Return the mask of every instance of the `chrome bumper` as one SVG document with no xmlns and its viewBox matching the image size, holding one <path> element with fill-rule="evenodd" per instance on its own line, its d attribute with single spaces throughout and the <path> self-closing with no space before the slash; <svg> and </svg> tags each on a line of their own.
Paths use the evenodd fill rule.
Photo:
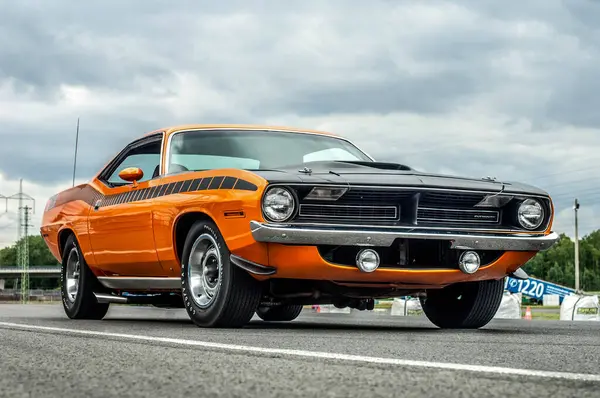
<svg viewBox="0 0 600 398">
<path fill-rule="evenodd" d="M 558 234 L 554 232 L 548 235 L 487 235 L 463 233 L 451 233 L 428 231 L 421 231 L 417 229 L 408 230 L 356 229 L 335 227 L 335 228 L 281 224 L 272 224 L 250 221 L 253 238 L 259 242 L 306 245 L 391 246 L 396 239 L 414 239 L 445 240 L 449 242 L 452 249 L 473 250 L 533 251 L 543 251 L 551 247 L 559 238 Z"/>
</svg>

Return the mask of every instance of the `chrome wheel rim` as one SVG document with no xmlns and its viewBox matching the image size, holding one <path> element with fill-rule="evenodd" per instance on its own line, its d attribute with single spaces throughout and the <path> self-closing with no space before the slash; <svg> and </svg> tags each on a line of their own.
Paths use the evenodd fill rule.
<svg viewBox="0 0 600 398">
<path fill-rule="evenodd" d="M 196 240 L 193 246 L 188 259 L 188 278 L 191 297 L 194 303 L 201 308 L 207 308 L 213 303 L 219 291 L 221 284 L 221 277 L 222 265 L 220 253 L 216 240 L 210 234 L 202 234 Z"/>
<path fill-rule="evenodd" d="M 66 292 L 67 300 L 71 303 L 75 302 L 79 288 L 79 279 L 81 267 L 79 254 L 76 248 L 72 248 L 70 252 L 67 259 L 66 268 Z"/>
</svg>

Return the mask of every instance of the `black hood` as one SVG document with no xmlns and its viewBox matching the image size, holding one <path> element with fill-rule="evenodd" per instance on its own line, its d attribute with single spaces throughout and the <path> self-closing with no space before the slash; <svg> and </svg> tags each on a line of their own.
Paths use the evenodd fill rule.
<svg viewBox="0 0 600 398">
<path fill-rule="evenodd" d="M 253 172 L 264 178 L 270 183 L 339 184 L 384 186 L 405 186 L 473 190 L 493 192 L 500 192 L 504 188 L 504 192 L 521 194 L 548 195 L 545 191 L 535 187 L 515 182 L 489 180 L 420 172 L 401 164 L 376 162 L 336 161 L 307 162 L 300 165 L 288 166 L 274 170 L 259 170 Z"/>
</svg>

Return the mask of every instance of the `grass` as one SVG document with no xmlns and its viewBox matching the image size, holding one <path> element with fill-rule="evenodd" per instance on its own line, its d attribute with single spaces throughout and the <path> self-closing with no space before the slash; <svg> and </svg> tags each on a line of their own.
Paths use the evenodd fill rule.
<svg viewBox="0 0 600 398">
<path fill-rule="evenodd" d="M 559 310 L 560 308 L 560 306 L 548 306 L 538 305 L 522 304 L 523 309 L 524 308 L 529 307 L 533 310 L 536 309 L 550 309 Z"/>
<path fill-rule="evenodd" d="M 378 309 L 391 309 L 393 302 L 391 301 L 381 301 L 375 305 L 375 308 Z"/>
<path fill-rule="evenodd" d="M 560 320 L 560 313 L 558 312 L 538 312 L 532 311 L 532 319 L 535 320 Z M 522 312 L 522 318 L 524 317 L 525 313 L 524 309 Z"/>
</svg>

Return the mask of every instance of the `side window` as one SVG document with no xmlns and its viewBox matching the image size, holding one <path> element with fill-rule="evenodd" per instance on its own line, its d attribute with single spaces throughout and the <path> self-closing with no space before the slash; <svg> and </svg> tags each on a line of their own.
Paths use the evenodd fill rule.
<svg viewBox="0 0 600 398">
<path fill-rule="evenodd" d="M 115 185 L 130 184 L 119 177 L 119 173 L 124 169 L 130 167 L 138 167 L 143 171 L 144 175 L 140 182 L 149 180 L 157 176 L 158 176 L 161 156 L 161 140 L 160 140 L 141 145 L 131 149 L 113 171 L 106 181 Z"/>
</svg>

